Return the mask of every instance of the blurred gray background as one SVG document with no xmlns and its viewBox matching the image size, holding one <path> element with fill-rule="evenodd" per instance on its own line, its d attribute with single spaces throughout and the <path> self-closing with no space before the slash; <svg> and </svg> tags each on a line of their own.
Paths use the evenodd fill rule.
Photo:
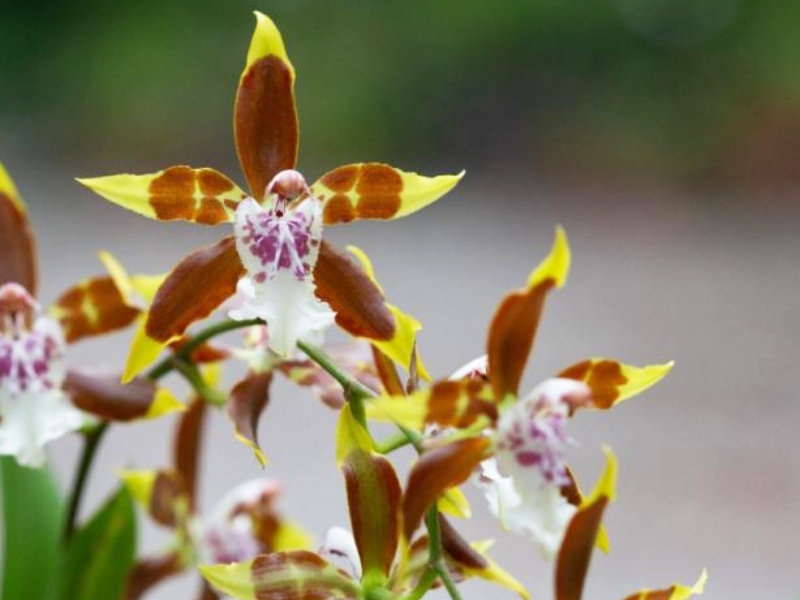
<svg viewBox="0 0 800 600">
<path fill-rule="evenodd" d="M 800 352 L 800 205 L 798 201 L 800 94 L 796 73 L 798 5 L 789 1 L 708 1 L 703 12 L 692 3 L 595 0 L 567 7 L 549 0 L 510 1 L 507 7 L 488 2 L 382 3 L 309 1 L 155 3 L 147 10 L 116 4 L 52 2 L 3 4 L 0 116 L 1 157 L 27 200 L 40 248 L 44 303 L 79 278 L 101 272 L 95 250 L 110 249 L 132 272 L 164 272 L 194 246 L 217 239 L 226 230 L 150 222 L 112 206 L 77 186 L 71 178 L 122 172 L 150 172 L 176 163 L 215 167 L 241 182 L 229 128 L 232 98 L 253 24 L 249 11 L 255 7 L 277 18 L 297 69 L 302 133 L 301 168 L 311 180 L 329 167 L 357 160 L 380 160 L 429 174 L 469 169 L 454 193 L 427 210 L 402 221 L 329 228 L 325 234 L 340 244 L 355 243 L 369 252 L 391 300 L 424 322 L 420 346 L 431 373 L 442 377 L 483 351 L 488 322 L 503 294 L 520 285 L 549 248 L 556 222 L 565 225 L 573 248 L 573 269 L 567 287 L 551 296 L 525 382 L 529 385 L 588 356 L 606 355 L 639 365 L 676 359 L 676 367 L 662 385 L 609 413 L 581 414 L 571 429 L 579 444 L 570 456 L 587 488 L 602 466 L 600 443 L 612 444 L 620 460 L 619 498 L 607 514 L 612 553 L 594 557 L 585 598 L 615 600 L 643 587 L 694 581 L 704 565 L 712 576 L 705 597 L 722 600 L 797 597 L 800 486 L 796 437 L 800 411 L 794 371 Z M 234 441 L 224 415 L 214 415 L 208 430 L 202 488 L 203 507 L 209 509 L 227 489 L 254 476 L 273 476 L 284 484 L 283 510 L 320 538 L 329 526 L 348 523 L 344 489 L 333 459 L 334 414 L 305 392 L 280 381 L 258 432 L 271 462 L 263 473 L 248 450 Z M 86 508 L 96 506 L 115 484 L 115 469 L 166 465 L 173 423 L 169 420 L 114 428 L 91 478 Z M 551 597 L 552 565 L 543 562 L 528 540 L 499 532 L 478 493 L 467 487 L 476 517 L 461 527 L 474 538 L 497 538 L 493 556 L 541 599 Z M 72 363 L 120 366 L 130 333 L 76 346 Z M 65 486 L 75 466 L 79 444 L 69 439 L 53 445 L 53 465 Z M 157 589 L 152 599 L 193 598 L 196 581 L 188 576 Z M 139 550 L 153 553 L 167 542 L 163 532 L 146 525 Z M 511 595 L 479 582 L 465 586 L 465 598 L 505 598 Z M 404 469 L 412 456 L 397 454 Z"/>
</svg>

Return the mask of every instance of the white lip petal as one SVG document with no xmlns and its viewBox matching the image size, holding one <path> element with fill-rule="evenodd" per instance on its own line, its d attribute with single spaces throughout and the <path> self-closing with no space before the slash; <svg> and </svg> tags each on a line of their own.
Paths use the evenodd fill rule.
<svg viewBox="0 0 800 600">
<path fill-rule="evenodd" d="M 267 323 L 269 330 L 269 346 L 275 353 L 284 358 L 293 353 L 299 339 L 311 343 L 321 343 L 324 332 L 334 321 L 335 315 L 328 305 L 316 297 L 312 271 L 317 260 L 322 231 L 321 203 L 311 196 L 281 215 L 275 210 L 266 211 L 251 199 L 243 201 L 237 209 L 235 228 L 237 251 L 249 275 L 236 288 L 242 300 L 241 306 L 228 314 L 235 320 L 259 318 Z"/>
<path fill-rule="evenodd" d="M 0 390 L 0 454 L 15 456 L 20 465 L 32 467 L 42 467 L 46 458 L 44 446 L 50 442 L 79 429 L 87 422 L 85 415 L 71 404 L 69 400 L 61 390 L 35 391 L 12 395 Z"/>
<path fill-rule="evenodd" d="M 513 477 L 501 475 L 497 459 L 489 459 L 481 463 L 481 470 L 476 482 L 486 496 L 490 510 L 500 521 L 503 528 L 516 534 L 529 536 L 536 542 L 545 558 L 552 559 L 558 551 L 568 524 L 576 510 L 561 494 L 558 486 L 547 484 L 538 476 L 536 471 L 525 471 L 514 473 Z"/>
<path fill-rule="evenodd" d="M 455 371 L 448 379 L 455 381 L 466 378 L 486 378 L 488 371 L 488 355 L 482 355 L 470 361 Z"/>
<path fill-rule="evenodd" d="M 333 526 L 327 531 L 324 542 L 319 552 L 323 556 L 334 559 L 338 557 L 344 559 L 347 563 L 353 576 L 357 579 L 361 579 L 362 571 L 360 559 L 354 536 L 350 530 L 337 526 Z"/>
</svg>

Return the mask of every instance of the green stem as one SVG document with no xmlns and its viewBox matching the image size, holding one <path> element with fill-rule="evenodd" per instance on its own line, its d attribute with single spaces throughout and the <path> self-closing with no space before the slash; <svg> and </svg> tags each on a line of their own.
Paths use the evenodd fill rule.
<svg viewBox="0 0 800 600">
<path fill-rule="evenodd" d="M 212 405 L 221 406 L 225 404 L 227 397 L 215 389 L 208 385 L 200 371 L 195 364 L 176 357 L 173 360 L 175 367 L 184 377 L 198 395 L 202 399 Z"/>
<path fill-rule="evenodd" d="M 388 454 L 411 443 L 411 442 L 407 435 L 401 432 L 390 437 L 380 442 L 376 442 L 375 449 L 379 454 Z"/>
<path fill-rule="evenodd" d="M 424 573 L 417 585 L 409 594 L 401 600 L 421 600 L 430 589 L 437 579 L 438 575 L 435 569 L 429 567 Z"/>
<path fill-rule="evenodd" d="M 367 430 L 367 423 L 364 400 L 374 397 L 374 393 L 350 375 L 344 371 L 319 347 L 300 340 L 297 345 L 306 355 L 334 378 L 342 387 L 346 398 L 357 421 Z"/>
<path fill-rule="evenodd" d="M 239 321 L 228 319 L 209 326 L 201 330 L 180 347 L 180 349 L 173 354 L 165 358 L 154 366 L 148 374 L 149 378 L 155 380 L 167 374 L 176 367 L 173 359 L 177 357 L 184 360 L 190 359 L 192 353 L 204 343 L 216 336 L 231 331 L 257 325 L 263 324 L 263 320 L 255 319 Z"/>
<path fill-rule="evenodd" d="M 459 590 L 443 560 L 440 560 L 432 567 L 446 588 L 452 600 L 462 600 Z"/>
<path fill-rule="evenodd" d="M 69 502 L 63 535 L 64 542 L 68 541 L 74 532 L 81 501 L 91 467 L 98 447 L 109 426 L 109 422 L 103 422 L 84 434 L 84 443 Z"/>
</svg>

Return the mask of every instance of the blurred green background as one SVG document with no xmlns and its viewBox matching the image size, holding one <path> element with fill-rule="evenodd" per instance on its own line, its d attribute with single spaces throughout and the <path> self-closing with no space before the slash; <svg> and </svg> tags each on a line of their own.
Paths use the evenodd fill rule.
<svg viewBox="0 0 800 600">
<path fill-rule="evenodd" d="M 780 185 L 796 183 L 800 175 L 800 78 L 798 74 L 800 3 L 790 0 L 526 0 L 481 1 L 199 0 L 193 2 L 3 1 L 0 23 L 0 130 L 17 152 L 28 151 L 64 160 L 109 161 L 119 157 L 158 167 L 176 159 L 207 163 L 232 158 L 230 115 L 235 86 L 244 58 L 244 40 L 252 28 L 251 8 L 269 13 L 280 25 L 299 73 L 298 89 L 303 139 L 301 154 L 304 168 L 318 169 L 348 160 L 389 159 L 417 168 L 428 164 L 494 166 L 499 172 L 524 167 L 540 179 L 676 182 L 681 185 Z"/>
</svg>

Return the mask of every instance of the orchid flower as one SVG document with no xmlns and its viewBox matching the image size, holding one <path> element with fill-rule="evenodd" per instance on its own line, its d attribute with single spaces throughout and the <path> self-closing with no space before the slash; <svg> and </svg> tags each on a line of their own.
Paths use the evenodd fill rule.
<svg viewBox="0 0 800 600">
<path fill-rule="evenodd" d="M 559 228 L 550 254 L 532 273 L 525 288 L 506 297 L 496 312 L 489 331 L 486 356 L 467 364 L 452 377 L 408 396 L 391 396 L 378 398 L 366 406 L 370 418 L 391 420 L 419 430 L 432 425 L 451 429 L 451 436 L 440 435 L 411 471 L 408 488 L 416 493 L 407 495 L 404 524 L 410 537 L 428 506 L 447 490 L 462 483 L 476 472 L 491 509 L 507 529 L 532 536 L 547 558 L 557 553 L 566 526 L 583 499 L 564 458 L 564 451 L 570 442 L 565 430 L 567 418 L 580 408 L 607 409 L 647 389 L 666 375 L 673 363 L 638 368 L 609 359 L 595 358 L 572 365 L 519 400 L 518 390 L 548 292 L 565 284 L 570 264 L 570 251 L 564 231 Z M 602 549 L 608 548 L 603 530 L 597 542 Z"/>
<path fill-rule="evenodd" d="M 280 485 L 272 479 L 260 478 L 245 482 L 227 493 L 212 510 L 204 514 L 197 507 L 197 484 L 203 425 L 209 404 L 196 398 L 179 421 L 174 441 L 174 462 L 171 468 L 154 471 L 123 471 L 121 476 L 136 501 L 156 523 L 173 530 L 174 538 L 169 550 L 160 556 L 140 559 L 129 576 L 125 599 L 134 600 L 142 596 L 151 588 L 165 579 L 200 564 L 243 561 L 265 552 L 307 549 L 311 543 L 309 536 L 295 524 L 281 516 L 275 506 L 281 491 Z M 201 597 L 216 598 L 208 588 Z"/>
<path fill-rule="evenodd" d="M 5 168 L 0 163 L 0 454 L 14 455 L 19 464 L 40 468 L 45 461 L 44 445 L 89 424 L 90 414 L 100 418 L 122 421 L 156 417 L 183 408 L 168 391 L 144 380 L 137 380 L 125 387 L 117 382 L 118 378 L 75 370 L 67 371 L 65 346 L 82 339 L 118 330 L 131 324 L 139 313 L 125 304 L 110 277 L 98 277 L 84 280 L 62 294 L 47 311 L 35 299 L 37 280 L 35 241 L 24 203 Z"/>
<path fill-rule="evenodd" d="M 159 289 L 132 345 L 124 378 L 130 379 L 156 358 L 165 345 L 179 338 L 192 323 L 204 318 L 238 289 L 247 298 L 242 308 L 232 313 L 233 318 L 263 318 L 271 328 L 270 345 L 276 353 L 286 358 L 298 340 L 315 341 L 333 320 L 352 335 L 389 344 L 406 335 L 397 319 L 357 262 L 322 239 L 322 227 L 363 219 L 396 219 L 412 214 L 440 198 L 455 186 L 462 175 L 425 177 L 378 163 L 357 163 L 333 169 L 309 186 L 297 170 L 298 126 L 294 94 L 295 72 L 277 27 L 267 16 L 256 12 L 257 22 L 235 98 L 234 123 L 235 146 L 250 192 L 245 192 L 230 179 L 213 169 L 178 166 L 147 175 L 120 175 L 78 180 L 104 198 L 144 216 L 161 221 L 184 220 L 205 225 L 234 222 L 233 232 L 215 245 L 196 250 L 177 265 Z M 403 356 L 402 367 L 408 367 L 411 356 Z"/>
<path fill-rule="evenodd" d="M 399 480 L 390 462 L 374 450 L 370 436 L 354 417 L 349 405 L 341 408 L 337 432 L 337 461 L 346 482 L 351 528 L 334 527 L 329 531 L 319 552 L 299 551 L 262 554 L 245 561 L 204 565 L 199 569 L 208 582 L 221 593 L 243 600 L 262 598 L 281 598 L 285 600 L 337 597 L 354 599 L 368 597 L 371 589 L 381 588 L 393 597 L 401 597 L 417 584 L 427 565 L 427 537 L 422 536 L 409 545 L 401 545 L 402 491 Z M 470 546 L 442 517 L 442 543 L 446 562 L 450 571 L 461 579 L 472 576 L 481 577 L 513 590 L 527 598 L 524 588 L 485 554 L 485 545 Z M 345 559 L 346 570 L 335 566 L 339 559 Z"/>
</svg>

